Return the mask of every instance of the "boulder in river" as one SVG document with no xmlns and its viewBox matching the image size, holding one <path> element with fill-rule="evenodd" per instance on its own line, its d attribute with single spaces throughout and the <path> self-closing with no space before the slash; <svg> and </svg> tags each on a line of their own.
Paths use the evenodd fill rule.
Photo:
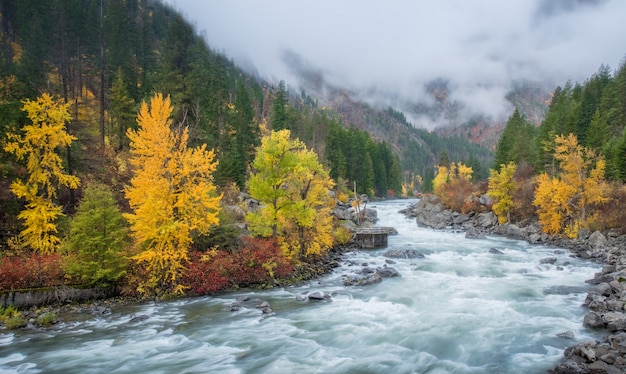
<svg viewBox="0 0 626 374">
<path fill-rule="evenodd" d="M 331 296 L 325 293 L 318 291 L 316 291 L 309 294 L 308 297 L 309 300 L 318 301 L 330 300 Z"/>
<path fill-rule="evenodd" d="M 386 265 L 382 267 L 378 267 L 375 272 L 380 275 L 383 278 L 388 278 L 397 277 L 401 275 L 399 273 L 395 268 L 391 267 L 387 267 Z"/>
<path fill-rule="evenodd" d="M 471 239 L 481 239 L 486 237 L 485 233 L 481 230 L 473 226 L 472 226 L 467 229 L 467 230 L 465 234 L 465 237 Z"/>
<path fill-rule="evenodd" d="M 488 252 L 488 253 L 493 254 L 501 255 L 504 253 L 496 248 L 490 248 Z"/>
<path fill-rule="evenodd" d="M 413 249 L 390 249 L 383 254 L 384 257 L 400 259 L 408 259 L 425 258 L 424 254 L 417 250 Z"/>
</svg>

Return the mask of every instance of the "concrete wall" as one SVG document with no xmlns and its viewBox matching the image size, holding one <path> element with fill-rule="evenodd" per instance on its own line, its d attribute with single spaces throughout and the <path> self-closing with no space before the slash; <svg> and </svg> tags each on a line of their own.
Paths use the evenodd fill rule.
<svg viewBox="0 0 626 374">
<path fill-rule="evenodd" d="M 110 298 L 119 295 L 119 291 L 118 287 L 102 288 L 96 288 L 82 289 L 63 286 L 55 288 L 36 290 L 14 291 L 9 291 L 0 293 L 0 306 L 5 307 L 12 305 L 20 309 L 25 309 L 34 306 L 40 306 L 61 303 L 79 302 L 87 300 Z"/>
</svg>

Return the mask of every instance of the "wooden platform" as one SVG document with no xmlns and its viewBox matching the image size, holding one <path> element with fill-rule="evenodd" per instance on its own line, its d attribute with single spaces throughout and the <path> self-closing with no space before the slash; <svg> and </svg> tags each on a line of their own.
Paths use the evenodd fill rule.
<svg viewBox="0 0 626 374">
<path fill-rule="evenodd" d="M 388 236 L 391 234 L 397 234 L 397 232 L 394 228 L 390 227 L 375 227 L 371 228 L 356 228 L 354 235 L 354 241 L 360 246 L 365 249 L 370 249 L 383 248 L 387 247 L 388 243 Z"/>
</svg>

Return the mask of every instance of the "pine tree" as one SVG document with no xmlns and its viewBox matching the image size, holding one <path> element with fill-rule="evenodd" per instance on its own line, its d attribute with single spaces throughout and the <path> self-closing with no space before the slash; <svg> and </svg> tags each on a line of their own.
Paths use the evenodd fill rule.
<svg viewBox="0 0 626 374">
<path fill-rule="evenodd" d="M 109 187 L 98 183 L 90 183 L 84 191 L 84 195 L 70 224 L 69 236 L 64 246 L 69 256 L 66 272 L 70 275 L 77 278 L 84 284 L 91 286 L 106 286 L 122 277 L 126 272 L 127 259 L 125 251 L 129 243 L 128 229 L 126 223 Z"/>
</svg>

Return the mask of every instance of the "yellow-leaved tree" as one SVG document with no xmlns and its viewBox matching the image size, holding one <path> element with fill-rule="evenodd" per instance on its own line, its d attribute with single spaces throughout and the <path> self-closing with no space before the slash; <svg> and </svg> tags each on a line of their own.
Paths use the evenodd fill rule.
<svg viewBox="0 0 626 374">
<path fill-rule="evenodd" d="M 191 149 L 187 147 L 188 131 L 186 127 L 172 130 L 170 116 L 172 109 L 169 97 L 164 98 L 160 93 L 150 99 L 150 106 L 144 101 L 137 117 L 138 129 L 126 131 L 130 141 L 131 157 L 130 161 L 134 174 L 130 186 L 124 191 L 134 213 L 125 215 L 130 224 L 138 253 L 132 258 L 147 269 L 147 276 L 137 289 L 144 294 L 158 295 L 183 292 L 183 287 L 177 282 L 188 261 L 188 252 L 193 240 L 193 235 L 207 235 L 212 225 L 217 225 L 221 196 L 217 195 L 211 176 L 218 164 L 214 160 L 214 151 L 206 149 L 206 145 Z"/>
<path fill-rule="evenodd" d="M 11 185 L 11 190 L 17 197 L 25 200 L 25 209 L 18 216 L 24 223 L 24 229 L 20 234 L 24 245 L 45 253 L 56 251 L 60 241 L 57 235 L 56 219 L 63 215 L 61 207 L 56 204 L 57 190 L 61 185 L 73 189 L 79 187 L 79 179 L 75 176 L 65 173 L 63 166 L 63 162 L 57 151 L 61 148 L 68 147 L 76 137 L 69 135 L 66 131 L 65 123 L 71 119 L 69 112 L 69 104 L 63 104 L 55 100 L 49 94 L 45 93 L 34 101 L 28 99 L 24 100 L 22 109 L 26 112 L 31 123 L 24 126 L 22 135 L 14 134 L 8 134 L 8 142 L 4 145 L 4 150 L 15 155 L 18 160 L 26 162 L 26 168 L 28 176 L 26 180 L 17 179 Z"/>
<path fill-rule="evenodd" d="M 249 213 L 246 218 L 250 226 L 250 230 L 258 235 L 266 237 L 272 236 L 277 238 L 285 255 L 292 260 L 299 260 L 311 254 L 321 254 L 333 245 L 333 225 L 331 212 L 335 202 L 328 192 L 333 188 L 333 183 L 326 169 L 319 163 L 317 155 L 312 150 L 308 150 L 303 142 L 297 139 L 291 139 L 289 130 L 271 131 L 268 136 L 263 137 L 253 164 L 253 172 L 249 181 L 250 195 L 261 202 L 262 206 L 259 210 Z"/>
<path fill-rule="evenodd" d="M 538 184 L 536 188 L 534 204 L 538 209 L 539 221 L 546 233 L 558 233 L 563 232 L 570 237 L 577 237 L 578 229 L 587 225 L 590 207 L 608 201 L 608 185 L 604 179 L 605 161 L 591 150 L 579 145 L 576 136 L 570 133 L 569 135 L 557 135 L 555 139 L 555 148 L 554 157 L 558 164 L 560 172 L 555 176 L 551 178 L 545 173 L 539 177 Z"/>
<path fill-rule="evenodd" d="M 473 169 L 461 163 L 456 164 L 452 162 L 448 166 L 439 166 L 437 174 L 433 180 L 433 192 L 440 197 L 443 204 L 447 207 L 454 210 L 460 211 L 464 211 L 464 202 L 466 198 L 470 193 L 472 188 L 471 181 Z"/>
<path fill-rule="evenodd" d="M 513 195 L 517 187 L 514 177 L 517 167 L 516 163 L 510 162 L 506 165 L 502 164 L 499 172 L 493 169 L 490 170 L 489 184 L 487 193 L 490 197 L 494 198 L 495 202 L 492 209 L 497 216 L 500 223 L 502 224 L 510 222 L 511 209 L 514 207 Z"/>
</svg>

